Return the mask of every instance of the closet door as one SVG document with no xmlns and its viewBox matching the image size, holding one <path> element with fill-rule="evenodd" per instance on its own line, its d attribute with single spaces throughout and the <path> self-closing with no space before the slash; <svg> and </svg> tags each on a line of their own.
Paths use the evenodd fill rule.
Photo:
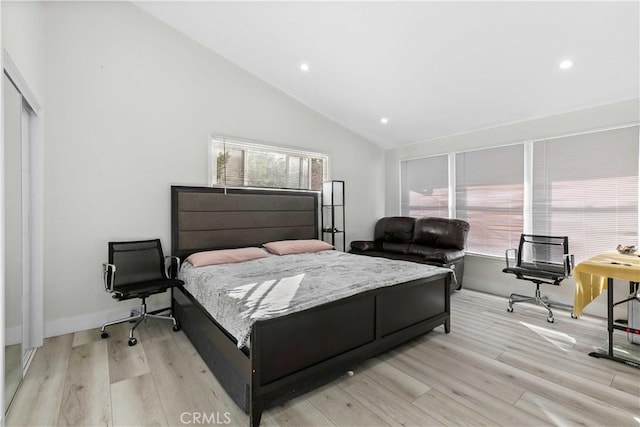
<svg viewBox="0 0 640 427">
<path fill-rule="evenodd" d="M 22 379 L 23 369 L 23 327 L 24 275 L 25 265 L 23 257 L 23 249 L 24 227 L 29 224 L 23 224 L 23 163 L 22 124 L 23 104 L 22 97 L 11 81 L 3 74 L 4 95 L 3 99 L 4 125 L 4 178 L 5 212 L 4 219 L 5 241 L 5 269 L 4 273 L 5 291 L 5 305 L 4 309 L 5 323 L 4 339 L 5 351 L 5 364 L 4 368 L 5 388 L 5 396 L 4 409 L 6 411 Z"/>
</svg>

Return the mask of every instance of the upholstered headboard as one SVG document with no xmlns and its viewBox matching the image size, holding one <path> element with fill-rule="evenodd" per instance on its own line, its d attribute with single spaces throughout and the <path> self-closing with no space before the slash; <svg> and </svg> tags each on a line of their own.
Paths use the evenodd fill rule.
<svg viewBox="0 0 640 427">
<path fill-rule="evenodd" d="M 250 189 L 171 186 L 172 222 L 172 254 L 184 259 L 193 252 L 217 249 L 259 246 L 270 241 L 300 239 L 314 239 L 319 237 L 318 211 L 319 192 Z"/>
</svg>

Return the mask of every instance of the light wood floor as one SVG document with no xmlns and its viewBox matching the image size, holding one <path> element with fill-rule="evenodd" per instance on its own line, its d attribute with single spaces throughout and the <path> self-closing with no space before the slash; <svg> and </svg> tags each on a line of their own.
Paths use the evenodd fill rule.
<svg viewBox="0 0 640 427">
<path fill-rule="evenodd" d="M 640 422 L 640 370 L 607 360 L 591 358 L 586 354 L 606 340 L 606 328 L 604 319 L 589 317 L 573 320 L 567 312 L 557 310 L 555 324 L 547 324 L 545 312 L 533 306 L 515 305 L 515 313 L 506 313 L 506 299 L 463 290 L 452 296 L 452 328 L 450 334 L 444 334 L 442 327 L 395 350 L 354 368 L 355 376 L 346 375 L 323 387 L 282 405 L 267 410 L 262 417 L 262 426 L 314 426 L 319 425 L 362 426 L 405 425 L 535 426 L 550 425 L 637 426 Z M 8 414 L 7 425 L 160 425 L 215 424 L 248 425 L 248 419 L 227 396 L 182 332 L 171 332 L 170 323 L 152 320 L 140 328 L 138 346 L 127 347 L 127 325 L 112 329 L 110 339 L 101 340 L 98 329 L 47 339 L 44 347 L 38 351 Z M 622 334 L 615 339 L 627 342 Z"/>
</svg>

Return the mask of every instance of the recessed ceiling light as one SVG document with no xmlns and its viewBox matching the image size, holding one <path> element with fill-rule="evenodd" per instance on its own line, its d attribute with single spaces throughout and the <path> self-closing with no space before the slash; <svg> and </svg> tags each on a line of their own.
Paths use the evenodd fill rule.
<svg viewBox="0 0 640 427">
<path fill-rule="evenodd" d="M 310 71 L 309 70 L 309 65 L 307 63 L 303 63 L 300 65 L 300 69 L 304 72 Z"/>
<path fill-rule="evenodd" d="M 564 69 L 568 69 L 572 67 L 573 65 L 573 61 L 568 59 L 565 60 L 564 60 L 559 64 L 559 68 Z"/>
<path fill-rule="evenodd" d="M 380 119 L 380 122 L 383 124 L 388 124 L 389 121 L 388 118 L 384 117 Z"/>
</svg>

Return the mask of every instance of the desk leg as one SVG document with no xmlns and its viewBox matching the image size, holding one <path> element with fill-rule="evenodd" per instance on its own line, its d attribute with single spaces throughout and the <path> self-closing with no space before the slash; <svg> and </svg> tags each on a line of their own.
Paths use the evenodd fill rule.
<svg viewBox="0 0 640 427">
<path fill-rule="evenodd" d="M 607 278 L 607 318 L 608 340 L 608 353 L 594 352 L 589 353 L 589 356 L 600 358 L 604 358 L 622 363 L 636 368 L 640 368 L 640 363 L 628 359 L 615 356 L 613 346 L 614 318 L 613 308 L 614 310 L 613 285 L 613 278 Z"/>
<path fill-rule="evenodd" d="M 614 320 L 614 311 L 613 282 L 613 278 L 607 278 L 607 292 L 608 306 L 607 308 L 608 312 L 607 316 L 608 338 L 608 352 L 609 356 L 614 356 L 613 344 Z"/>
</svg>

